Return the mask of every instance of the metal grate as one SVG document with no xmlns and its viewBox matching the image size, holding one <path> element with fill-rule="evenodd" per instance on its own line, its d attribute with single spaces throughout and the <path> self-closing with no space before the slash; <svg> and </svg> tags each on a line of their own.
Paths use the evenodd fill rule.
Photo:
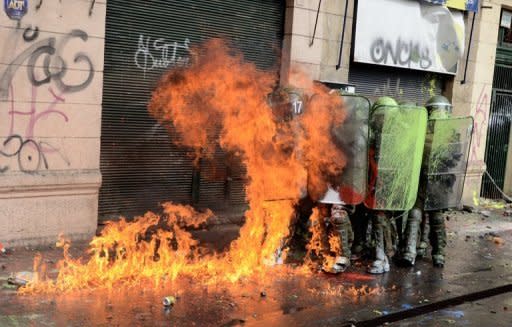
<svg viewBox="0 0 512 327">
<path fill-rule="evenodd" d="M 504 185 L 507 166 L 507 160 L 511 128 L 512 114 L 512 92 L 506 92 L 494 90 L 493 95 L 488 127 L 485 156 L 485 160 L 488 172 L 492 177 L 499 188 L 503 189 Z M 485 174 L 482 181 L 482 188 L 481 195 L 486 198 L 498 199 L 502 197 L 500 193 L 496 187 Z M 512 78 L 512 69 L 509 68 L 509 78 Z"/>
<path fill-rule="evenodd" d="M 107 4 L 101 150 L 101 167 L 103 182 L 100 192 L 99 209 L 100 219 L 115 219 L 122 215 L 129 217 L 142 214 L 148 210 L 157 210 L 160 202 L 171 200 L 175 202 L 193 204 L 198 207 L 211 207 L 216 210 L 240 210 L 245 206 L 243 177 L 245 171 L 238 162 L 229 159 L 219 148 L 214 161 L 202 163 L 198 170 L 193 168 L 190 149 L 177 147 L 173 142 L 178 137 L 171 127 L 171 134 L 148 115 L 147 106 L 151 93 L 163 73 L 175 66 L 186 65 L 189 58 L 188 48 L 212 37 L 222 37 L 241 50 L 247 60 L 264 69 L 278 67 L 283 32 L 284 2 L 276 0 L 165 0 L 141 1 L 108 0 Z"/>
<path fill-rule="evenodd" d="M 382 96 L 388 96 L 392 97 L 398 101 L 407 101 L 415 103 L 416 105 L 423 106 L 430 97 L 432 93 L 436 95 L 441 94 L 444 83 L 444 79 L 443 75 L 434 73 L 390 67 L 384 67 L 375 65 L 351 63 L 349 73 L 349 83 L 355 85 L 357 94 L 365 95 L 373 100 Z"/>
</svg>

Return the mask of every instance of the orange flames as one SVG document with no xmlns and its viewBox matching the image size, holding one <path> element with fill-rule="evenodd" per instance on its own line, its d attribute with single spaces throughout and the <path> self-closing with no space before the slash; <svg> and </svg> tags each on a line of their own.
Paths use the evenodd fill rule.
<svg viewBox="0 0 512 327">
<path fill-rule="evenodd" d="M 254 64 L 245 62 L 242 56 L 231 49 L 221 40 L 215 39 L 196 49 L 193 64 L 185 69 L 176 69 L 166 75 L 153 95 L 149 108 L 150 113 L 162 124 L 168 126 L 172 124 L 181 137 L 181 145 L 194 148 L 198 157 L 212 157 L 216 142 L 226 151 L 240 156 L 247 172 L 246 198 L 250 208 L 245 214 L 246 220 L 239 237 L 225 253 L 205 253 L 185 228 L 200 225 L 212 216 L 212 212 L 199 213 L 190 207 L 168 203 L 164 205 L 164 214 L 160 216 L 151 212 L 130 222 L 123 220 L 108 223 L 100 235 L 90 242 L 89 259 L 73 259 L 68 253 L 69 242 L 63 241 L 64 259 L 58 264 L 59 274 L 55 280 L 44 280 L 43 276 L 22 291 L 27 292 L 42 292 L 67 291 L 88 288 L 112 288 L 119 285 L 131 285 L 141 282 L 151 282 L 156 285 L 182 277 L 209 282 L 231 282 L 256 274 L 263 274 L 276 259 L 277 250 L 281 249 L 289 235 L 297 201 L 306 190 L 315 200 L 325 192 L 330 177 L 341 173 L 346 159 L 332 141 L 330 134 L 331 124 L 341 124 L 344 119 L 341 97 L 330 95 L 327 88 L 313 83 L 300 74 L 294 76 L 304 94 L 304 113 L 291 122 L 284 122 L 278 119 L 267 98 L 276 85 L 276 74 L 258 70 Z"/>
</svg>

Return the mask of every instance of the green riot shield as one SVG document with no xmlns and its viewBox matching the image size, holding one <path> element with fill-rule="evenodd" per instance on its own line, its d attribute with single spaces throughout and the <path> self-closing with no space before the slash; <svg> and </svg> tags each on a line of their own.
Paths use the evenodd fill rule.
<svg viewBox="0 0 512 327">
<path fill-rule="evenodd" d="M 345 110 L 346 117 L 343 123 L 338 126 L 334 126 L 332 133 L 336 144 L 344 153 L 347 161 L 342 173 L 335 181 L 335 189 L 338 191 L 340 200 L 345 204 L 356 205 L 362 203 L 366 197 L 367 179 L 368 153 L 368 120 L 370 109 L 370 102 L 366 97 L 355 95 L 343 95 L 344 105 L 342 109 Z"/>
<path fill-rule="evenodd" d="M 369 208 L 379 210 L 408 210 L 412 208 L 416 200 L 420 176 L 427 121 L 427 110 L 423 107 L 407 106 L 379 106 L 372 109 L 369 122 L 370 132 L 369 144 L 368 193 L 364 204 Z"/>
<path fill-rule="evenodd" d="M 425 144 L 421 193 L 424 193 L 424 210 L 437 210 L 457 207 L 460 203 L 462 195 L 468 160 L 473 126 L 473 117 L 461 117 L 459 118 L 433 119 L 428 121 Z"/>
</svg>

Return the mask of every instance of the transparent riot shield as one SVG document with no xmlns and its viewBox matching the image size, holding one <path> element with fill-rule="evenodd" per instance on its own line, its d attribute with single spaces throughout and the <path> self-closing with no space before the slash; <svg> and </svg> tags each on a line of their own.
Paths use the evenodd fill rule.
<svg viewBox="0 0 512 327">
<path fill-rule="evenodd" d="M 473 117 L 459 117 L 457 118 L 437 119 L 429 120 L 427 127 L 427 134 L 425 142 L 422 183 L 421 187 L 425 197 L 424 202 L 424 210 L 437 210 L 457 207 L 460 203 L 465 179 L 473 127 Z"/>
<path fill-rule="evenodd" d="M 416 200 L 419 183 L 427 122 L 427 112 L 425 108 L 412 106 L 379 106 L 372 109 L 369 122 L 370 133 L 369 142 L 368 194 L 364 203 L 369 209 L 386 210 L 408 210 L 412 208 Z"/>
<path fill-rule="evenodd" d="M 366 197 L 367 179 L 368 155 L 368 120 L 370 108 L 370 102 L 366 97 L 355 95 L 343 95 L 344 105 L 340 110 L 345 110 L 346 117 L 343 123 L 338 126 L 334 126 L 332 132 L 333 137 L 336 144 L 344 153 L 347 161 L 341 175 L 337 178 L 333 187 L 339 194 L 340 199 L 344 204 L 356 205 L 362 203 Z"/>
</svg>

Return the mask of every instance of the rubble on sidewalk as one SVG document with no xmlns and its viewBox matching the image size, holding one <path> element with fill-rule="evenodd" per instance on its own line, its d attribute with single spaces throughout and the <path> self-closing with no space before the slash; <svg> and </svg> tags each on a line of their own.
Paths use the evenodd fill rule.
<svg viewBox="0 0 512 327">
<path fill-rule="evenodd" d="M 9 284 L 19 286 L 24 286 L 28 284 L 30 282 L 34 280 L 34 272 L 22 271 L 11 275 L 7 280 Z"/>
</svg>

